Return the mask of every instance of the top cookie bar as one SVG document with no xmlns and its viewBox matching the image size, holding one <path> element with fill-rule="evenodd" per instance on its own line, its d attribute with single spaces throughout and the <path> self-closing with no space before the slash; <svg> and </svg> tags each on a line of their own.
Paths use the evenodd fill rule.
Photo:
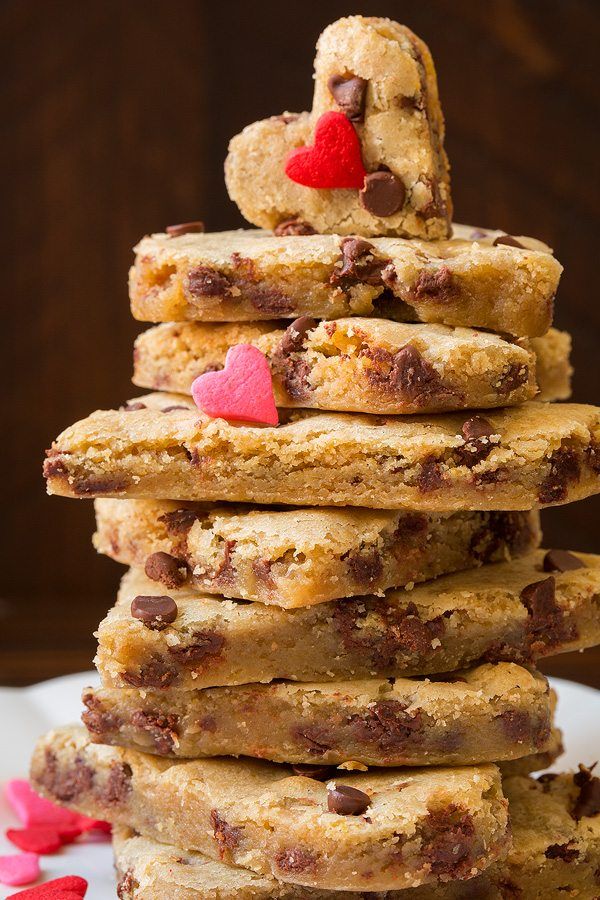
<svg viewBox="0 0 600 900">
<path fill-rule="evenodd" d="M 315 64 L 315 87 L 312 113 L 279 115 L 250 125 L 231 141 L 225 169 L 229 193 L 249 222 L 272 229 L 292 219 L 319 233 L 394 235 L 432 239 L 448 237 L 452 212 L 448 161 L 443 147 L 444 127 L 433 61 L 427 45 L 407 28 L 388 19 L 353 16 L 339 20 L 325 29 L 318 42 Z"/>
<path fill-rule="evenodd" d="M 245 230 L 215 233 L 157 234 L 144 238 L 138 245 L 129 283 L 132 313 L 138 320 L 156 322 L 192 320 L 213 321 L 244 321 L 307 316 L 328 320 L 349 316 L 379 316 L 398 321 L 439 323 L 448 325 L 474 327 L 521 336 L 542 336 L 552 324 L 553 300 L 563 268 L 545 244 L 528 237 L 510 238 L 498 232 L 455 226 L 453 239 L 433 242 L 392 238 L 359 239 L 328 235 L 275 236 L 265 231 Z"/>
</svg>

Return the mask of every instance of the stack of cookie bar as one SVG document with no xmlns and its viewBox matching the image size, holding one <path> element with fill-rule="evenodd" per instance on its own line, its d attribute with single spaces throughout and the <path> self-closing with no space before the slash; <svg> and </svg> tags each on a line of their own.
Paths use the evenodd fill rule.
<svg viewBox="0 0 600 900">
<path fill-rule="evenodd" d="M 208 234 L 195 222 L 141 240 L 129 283 L 135 318 L 157 323 L 136 341 L 134 383 L 152 392 L 76 423 L 57 438 L 44 465 L 50 493 L 96 500 L 96 549 L 129 566 L 115 606 L 99 626 L 97 664 L 103 687 L 84 692 L 84 726 L 54 731 L 40 741 L 31 764 L 34 785 L 52 799 L 113 823 L 120 898 L 317 898 L 383 896 L 412 898 L 597 896 L 600 858 L 600 780 L 583 765 L 575 775 L 530 777 L 560 754 L 561 736 L 553 726 L 554 696 L 533 663 L 543 656 L 600 644 L 600 556 L 540 548 L 539 509 L 600 492 L 600 409 L 563 402 L 570 395 L 569 336 L 551 328 L 553 300 L 562 269 L 547 246 L 533 239 L 451 225 L 451 199 L 435 73 L 426 45 L 393 21 L 355 17 L 333 23 L 318 40 L 314 109 L 257 122 L 233 139 L 225 170 L 230 194 L 250 222 L 264 229 Z"/>
</svg>

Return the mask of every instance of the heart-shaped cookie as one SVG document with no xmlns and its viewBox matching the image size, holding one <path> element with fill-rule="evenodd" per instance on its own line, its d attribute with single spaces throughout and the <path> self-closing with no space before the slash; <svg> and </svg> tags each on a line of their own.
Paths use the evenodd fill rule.
<svg viewBox="0 0 600 900">
<path fill-rule="evenodd" d="M 196 405 L 210 417 L 261 424 L 277 425 L 279 420 L 274 398 L 271 374 L 268 362 L 264 354 L 251 344 L 238 344 L 227 351 L 224 370 L 202 374 L 193 382 L 191 390 Z"/>
<path fill-rule="evenodd" d="M 232 139 L 225 168 L 228 191 L 248 221 L 283 234 L 329 233 L 416 237 L 434 239 L 449 237 L 452 210 L 447 159 L 443 147 L 444 128 L 433 63 L 427 46 L 408 29 L 390 20 L 355 16 L 336 21 L 323 32 L 317 46 L 313 108 L 310 113 L 286 114 L 254 123 Z M 341 139 L 340 115 L 346 118 Z M 353 145 L 360 153 L 351 153 Z"/>
</svg>

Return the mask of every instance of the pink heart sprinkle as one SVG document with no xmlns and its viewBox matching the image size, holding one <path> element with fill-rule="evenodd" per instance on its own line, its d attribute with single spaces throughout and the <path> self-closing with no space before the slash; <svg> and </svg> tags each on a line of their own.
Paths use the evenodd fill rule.
<svg viewBox="0 0 600 900">
<path fill-rule="evenodd" d="M 239 344 L 229 349 L 226 356 L 225 367 L 222 371 L 204 373 L 195 379 L 192 385 L 192 395 L 197 406 L 210 417 L 261 424 L 277 425 L 279 420 L 274 398 L 271 374 L 268 361 L 263 353 L 251 344 Z"/>
<path fill-rule="evenodd" d="M 33 853 L 22 853 L 12 855 L 0 856 L 0 882 L 7 885 L 14 886 L 18 886 L 31 883 L 38 879 L 40 875 L 39 857 Z"/>
<path fill-rule="evenodd" d="M 9 803 L 16 814 L 25 827 L 44 825 L 50 826 L 75 825 L 79 815 L 60 807 L 40 796 L 32 789 L 28 781 L 21 779 L 15 779 L 8 782 L 5 787 L 5 793 Z"/>
</svg>

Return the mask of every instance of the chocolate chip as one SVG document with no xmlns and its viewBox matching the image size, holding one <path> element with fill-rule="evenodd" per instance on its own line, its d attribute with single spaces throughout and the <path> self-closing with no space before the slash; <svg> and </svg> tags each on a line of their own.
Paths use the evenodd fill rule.
<svg viewBox="0 0 600 900">
<path fill-rule="evenodd" d="M 92 476 L 74 479 L 72 486 L 74 493 L 80 496 L 98 496 L 104 494 L 114 494 L 122 492 L 129 486 L 130 482 L 129 478 L 124 475 L 109 475 L 105 476 Z"/>
<path fill-rule="evenodd" d="M 43 786 L 56 800 L 68 803 L 74 801 L 92 788 L 95 775 L 93 769 L 88 765 L 80 754 L 76 755 L 74 761 L 68 767 L 60 765 L 56 756 L 51 750 L 45 750 L 45 765 L 39 780 Z"/>
<path fill-rule="evenodd" d="M 507 395 L 516 390 L 528 381 L 528 371 L 527 366 L 514 363 L 509 365 L 500 377 L 499 381 L 495 386 L 500 395 Z"/>
<path fill-rule="evenodd" d="M 169 666 L 161 657 L 151 657 L 149 661 L 140 665 L 137 672 L 123 672 L 121 675 L 122 680 L 127 684 L 133 687 L 140 688 L 146 688 L 165 689 L 171 686 L 178 679 L 178 672 Z"/>
<path fill-rule="evenodd" d="M 351 575 L 355 582 L 364 587 L 372 586 L 380 577 L 383 571 L 383 563 L 381 554 L 377 548 L 372 548 L 348 553 L 343 557 L 347 565 Z"/>
<path fill-rule="evenodd" d="M 374 254 L 374 248 L 372 244 L 362 238 L 349 236 L 342 239 L 340 245 L 341 255 L 341 264 L 336 265 L 329 279 L 332 285 L 340 285 L 346 288 L 359 283 L 368 284 L 374 286 L 381 286 L 381 271 L 388 265 L 388 261 L 377 258 Z"/>
<path fill-rule="evenodd" d="M 567 551 L 561 550 L 550 550 L 544 555 L 543 566 L 544 572 L 564 572 L 582 568 L 586 568 L 586 564 L 573 554 Z"/>
<path fill-rule="evenodd" d="M 273 231 L 276 236 L 293 236 L 314 235 L 316 232 L 312 226 L 298 218 L 293 218 L 280 222 Z"/>
<path fill-rule="evenodd" d="M 567 498 L 569 483 L 578 480 L 581 468 L 579 458 L 575 450 L 567 447 L 561 447 L 550 456 L 550 470 L 542 482 L 538 496 L 540 503 L 547 504 L 560 503 Z"/>
<path fill-rule="evenodd" d="M 243 828 L 238 826 L 232 826 L 219 814 L 217 810 L 213 809 L 210 814 L 210 821 L 213 828 L 213 835 L 219 847 L 219 854 L 222 860 L 227 852 L 231 852 L 239 846 L 243 832 Z"/>
<path fill-rule="evenodd" d="M 145 403 L 140 402 L 127 402 L 124 406 L 120 407 L 120 410 L 126 412 L 138 411 L 147 408 Z"/>
<path fill-rule="evenodd" d="M 309 753 L 316 755 L 322 755 L 333 747 L 334 740 L 331 730 L 324 726 L 318 725 L 295 727 L 291 729 L 293 737 L 304 742 Z"/>
<path fill-rule="evenodd" d="M 376 746 L 384 753 L 397 753 L 404 748 L 411 742 L 422 728 L 422 716 L 418 711 L 411 715 L 406 712 L 409 704 L 405 704 L 392 700 L 374 702 L 364 713 L 350 717 L 350 725 L 353 737 L 358 741 L 363 742 L 368 747 Z"/>
<path fill-rule="evenodd" d="M 110 806 L 114 806 L 123 803 L 132 788 L 131 782 L 133 773 L 131 767 L 125 763 L 113 763 L 110 768 L 109 774 L 106 783 L 102 789 L 100 798 L 103 803 Z"/>
<path fill-rule="evenodd" d="M 295 306 L 295 301 L 278 289 L 264 284 L 256 284 L 249 282 L 239 281 L 240 290 L 245 298 L 249 300 L 253 307 L 266 315 L 273 316 L 283 316 L 292 311 Z"/>
<path fill-rule="evenodd" d="M 363 188 L 359 192 L 359 202 L 371 214 L 378 217 L 388 217 L 399 211 L 405 203 L 406 189 L 402 181 L 390 172 L 380 171 L 366 175 Z"/>
<path fill-rule="evenodd" d="M 382 391 L 390 391 L 400 399 L 417 407 L 421 407 L 433 404 L 444 406 L 457 401 L 457 395 L 448 388 L 434 366 L 422 356 L 420 352 L 411 344 L 407 344 L 394 354 L 380 347 L 361 349 L 359 355 L 369 357 L 373 363 L 366 371 L 367 378 Z"/>
<path fill-rule="evenodd" d="M 416 479 L 416 484 L 421 492 L 426 493 L 440 489 L 444 482 L 444 475 L 440 463 L 433 456 L 423 461 L 421 465 L 419 473 Z"/>
<path fill-rule="evenodd" d="M 466 441 L 476 440 L 483 437 L 489 437 L 495 433 L 494 426 L 484 416 L 473 416 L 464 423 L 461 429 L 461 433 Z"/>
<path fill-rule="evenodd" d="M 271 589 L 275 588 L 275 582 L 272 575 L 273 560 L 265 559 L 255 559 L 252 564 L 252 571 L 258 581 L 265 585 L 266 587 Z"/>
<path fill-rule="evenodd" d="M 82 702 L 86 708 L 81 717 L 83 723 L 89 731 L 98 734 L 105 736 L 111 732 L 117 731 L 121 724 L 121 720 L 119 716 L 105 709 L 101 701 L 92 694 L 85 694 L 82 698 Z"/>
<path fill-rule="evenodd" d="M 168 651 L 177 661 L 181 665 L 193 666 L 208 659 L 219 655 L 225 643 L 225 638 L 221 635 L 213 631 L 206 630 L 194 632 L 192 636 L 192 643 L 185 645 L 169 646 Z"/>
<path fill-rule="evenodd" d="M 311 778 L 320 781 L 326 781 L 332 776 L 335 771 L 335 766 L 295 764 L 291 766 L 293 773 L 298 776 Z"/>
<path fill-rule="evenodd" d="M 188 570 L 185 562 L 163 551 L 152 553 L 146 560 L 144 570 L 147 577 L 152 580 L 160 582 L 171 588 L 181 587 L 187 579 Z"/>
<path fill-rule="evenodd" d="M 131 615 L 135 618 L 140 620 L 148 629 L 159 631 L 167 627 L 167 625 L 173 623 L 177 617 L 178 609 L 174 600 L 168 596 L 144 596 L 140 595 L 135 597 L 131 604 Z"/>
<path fill-rule="evenodd" d="M 183 235 L 187 233 L 203 233 L 205 229 L 204 223 L 199 220 L 189 222 L 175 225 L 166 226 L 166 233 L 171 237 L 175 237 Z"/>
<path fill-rule="evenodd" d="M 580 764 L 579 768 L 579 772 L 574 775 L 574 783 L 580 790 L 571 814 L 573 818 L 578 822 L 581 818 L 597 816 L 600 812 L 600 778 L 592 774 L 595 764 L 588 768 Z"/>
<path fill-rule="evenodd" d="M 551 576 L 545 579 L 535 582 L 528 585 L 522 590 L 520 596 L 522 601 L 526 606 L 534 619 L 542 619 L 554 611 L 556 606 L 555 595 L 555 591 L 556 583 L 554 577 Z"/>
<path fill-rule="evenodd" d="M 223 557 L 218 567 L 212 576 L 212 581 L 224 587 L 232 587 L 237 576 L 237 570 L 232 558 L 237 542 L 233 540 L 225 540 L 223 548 Z"/>
<path fill-rule="evenodd" d="M 159 521 L 164 522 L 169 534 L 177 536 L 186 535 L 190 530 L 196 521 L 200 521 L 205 518 L 207 514 L 205 511 L 186 508 L 181 508 L 165 514 L 159 517 Z"/>
<path fill-rule="evenodd" d="M 490 439 L 495 432 L 494 426 L 484 416 L 474 416 L 466 421 L 462 426 L 461 433 L 466 443 L 456 451 L 461 463 L 469 467 L 475 466 L 489 455 L 494 446 Z"/>
<path fill-rule="evenodd" d="M 364 111 L 366 96 L 367 81 L 360 77 L 352 75 L 348 76 L 332 75 L 327 82 L 329 90 L 335 101 L 351 122 L 362 122 L 364 118 Z"/>
<path fill-rule="evenodd" d="M 392 536 L 393 543 L 401 553 L 405 551 L 410 547 L 418 546 L 424 546 L 429 529 L 429 520 L 427 516 L 421 513 L 407 513 L 400 515 L 394 532 Z"/>
<path fill-rule="evenodd" d="M 443 303 L 448 302 L 456 296 L 457 292 L 457 288 L 453 274 L 447 266 L 443 265 L 439 269 L 433 270 L 422 270 L 412 288 L 412 293 L 416 301 L 426 301 L 430 300 Z"/>
<path fill-rule="evenodd" d="M 63 459 L 57 458 L 57 451 L 47 450 L 48 457 L 43 463 L 43 475 L 46 479 L 59 477 L 63 478 L 69 475 L 68 469 Z"/>
<path fill-rule="evenodd" d="M 423 854 L 429 860 L 432 873 L 437 876 L 451 876 L 457 878 L 465 877 L 466 872 L 471 868 L 475 829 L 471 813 L 451 803 L 449 806 L 430 811 L 427 818 L 426 833 L 423 837 Z M 427 841 L 427 831 L 431 837 Z"/>
<path fill-rule="evenodd" d="M 531 738 L 532 728 L 531 718 L 528 712 L 521 710 L 511 709 L 502 713 L 497 717 L 502 729 L 509 740 L 513 743 L 523 743 Z"/>
<path fill-rule="evenodd" d="M 136 728 L 148 732 L 153 741 L 155 751 L 160 755 L 166 756 L 172 753 L 178 735 L 179 717 L 175 714 L 165 714 L 140 709 L 133 712 L 131 716 L 131 724 Z"/>
<path fill-rule="evenodd" d="M 230 279 L 225 275 L 220 273 L 214 269 L 203 265 L 198 265 L 190 270 L 188 274 L 188 289 L 191 295 L 195 297 L 222 297 L 228 295 L 231 287 Z"/>
<path fill-rule="evenodd" d="M 525 249 L 524 245 L 517 240 L 513 237 L 507 234 L 498 236 L 494 239 L 493 244 L 494 246 L 503 245 L 514 247 L 521 249 Z"/>
<path fill-rule="evenodd" d="M 406 657 L 431 657 L 433 640 L 440 638 L 446 630 L 445 617 L 441 615 L 422 622 L 416 605 L 411 601 L 403 610 L 383 605 L 379 598 L 363 598 L 359 600 L 346 599 L 335 604 L 333 618 L 334 624 L 341 637 L 344 648 L 348 651 L 369 658 L 374 674 L 384 674 L 407 665 Z"/>
<path fill-rule="evenodd" d="M 317 858 L 313 852 L 300 847 L 293 847 L 280 850 L 275 857 L 275 861 L 278 867 L 282 872 L 289 873 L 304 873 L 314 871 L 317 865 Z"/>
<path fill-rule="evenodd" d="M 349 786 L 341 784 L 336 784 L 335 788 L 329 790 L 327 800 L 328 810 L 339 815 L 362 815 L 371 804 L 371 799 L 368 794 Z"/>
<path fill-rule="evenodd" d="M 315 319 L 307 316 L 303 316 L 293 321 L 287 328 L 281 341 L 280 349 L 282 353 L 287 354 L 301 350 L 304 344 L 304 340 L 308 332 L 317 327 L 317 323 Z"/>
<path fill-rule="evenodd" d="M 565 844 L 555 844 L 548 846 L 545 852 L 545 857 L 549 859 L 560 859 L 566 863 L 574 862 L 579 856 L 579 850 L 569 842 Z"/>
<path fill-rule="evenodd" d="M 555 591 L 556 585 L 554 576 L 550 576 L 545 579 L 526 586 L 521 592 L 521 600 L 527 608 L 530 616 L 527 627 L 530 645 L 530 653 L 534 656 L 548 653 L 549 648 L 555 647 L 573 640 L 578 636 L 577 628 L 574 622 L 565 618 L 564 610 L 556 601 Z"/>
<path fill-rule="evenodd" d="M 139 882 L 135 878 L 132 870 L 127 870 L 118 881 L 116 892 L 119 900 L 133 900 L 139 887 Z"/>
<path fill-rule="evenodd" d="M 479 562 L 489 562 L 493 560 L 506 558 L 506 549 L 512 555 L 521 555 L 532 548 L 533 535 L 528 515 L 524 513 L 491 512 L 482 515 L 482 526 L 475 531 L 470 542 L 469 551 Z"/>
</svg>

